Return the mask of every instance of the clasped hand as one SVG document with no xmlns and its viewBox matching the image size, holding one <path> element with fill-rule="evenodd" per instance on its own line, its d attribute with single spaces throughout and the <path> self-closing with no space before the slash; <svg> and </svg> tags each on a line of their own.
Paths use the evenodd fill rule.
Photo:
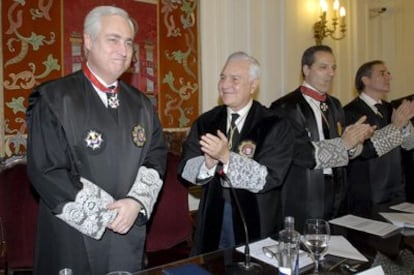
<svg viewBox="0 0 414 275">
<path fill-rule="evenodd" d="M 360 119 L 353 124 L 346 127 L 342 137 L 341 137 L 347 150 L 349 150 L 353 148 L 359 144 L 362 144 L 365 140 L 370 138 L 373 134 L 376 128 L 375 126 L 372 126 L 368 124 L 364 123 L 365 122 L 367 118 L 366 116 L 362 116 Z"/>
<path fill-rule="evenodd" d="M 400 129 L 406 126 L 410 120 L 414 117 L 414 101 L 404 100 L 403 100 L 401 104 L 398 108 L 393 111 L 391 119 L 393 125 Z"/>
<path fill-rule="evenodd" d="M 209 169 L 218 164 L 219 161 L 223 163 L 223 164 L 228 163 L 230 155 L 230 151 L 228 147 L 228 140 L 225 134 L 218 130 L 217 131 L 217 136 L 209 133 L 201 136 L 200 142 L 201 150 L 204 154 L 205 160 L 206 165 Z"/>
<path fill-rule="evenodd" d="M 138 202 L 130 198 L 126 198 L 115 201 L 107 206 L 108 209 L 113 209 L 117 210 L 117 215 L 113 221 L 108 226 L 108 228 L 117 233 L 122 234 L 126 234 L 130 230 L 134 223 L 142 207 Z"/>
</svg>

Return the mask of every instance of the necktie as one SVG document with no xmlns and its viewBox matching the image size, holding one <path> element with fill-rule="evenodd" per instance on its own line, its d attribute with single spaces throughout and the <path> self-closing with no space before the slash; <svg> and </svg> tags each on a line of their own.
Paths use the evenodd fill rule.
<svg viewBox="0 0 414 275">
<path fill-rule="evenodd" d="M 384 104 L 378 103 L 374 105 L 377 109 L 378 111 L 377 115 L 379 119 L 381 128 L 387 125 L 387 113 L 386 106 Z"/>
<path fill-rule="evenodd" d="M 329 131 L 329 110 L 328 106 L 326 102 L 327 98 L 326 94 L 322 94 L 316 91 L 305 86 L 301 86 L 300 89 L 303 94 L 307 95 L 320 102 L 320 108 L 321 114 L 322 126 L 323 132 L 325 139 L 329 139 L 330 136 Z"/>
<path fill-rule="evenodd" d="M 233 222 L 231 201 L 232 201 L 229 188 L 223 188 L 222 193 L 223 198 L 225 202 L 224 204 L 222 226 L 221 230 L 219 246 L 222 247 L 228 247 L 233 246 L 235 241 L 234 239 Z M 239 140 L 240 134 L 237 128 L 236 121 L 240 115 L 236 113 L 232 113 L 231 118 L 230 127 L 227 133 L 228 141 L 228 147 L 230 151 L 235 151 Z"/>
<path fill-rule="evenodd" d="M 231 114 L 232 118 L 231 119 L 230 128 L 228 132 L 228 138 L 229 142 L 228 144 L 229 150 L 234 151 L 238 143 L 240 136 L 236 123 L 235 123 L 237 119 L 238 119 L 240 115 L 236 113 Z"/>
</svg>

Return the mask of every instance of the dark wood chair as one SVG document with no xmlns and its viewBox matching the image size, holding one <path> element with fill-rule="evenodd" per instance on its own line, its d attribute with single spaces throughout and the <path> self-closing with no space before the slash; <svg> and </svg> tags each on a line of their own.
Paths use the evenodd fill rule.
<svg viewBox="0 0 414 275">
<path fill-rule="evenodd" d="M 167 156 L 167 169 L 164 184 L 159 196 L 150 221 L 148 225 L 148 231 L 146 243 L 146 249 L 149 267 L 188 257 L 191 247 L 193 224 L 190 213 L 188 203 L 188 188 L 177 179 L 177 168 L 180 157 L 170 151 Z"/>
<path fill-rule="evenodd" d="M 4 229 L 2 219 L 0 216 L 0 275 L 5 275 L 7 271 L 6 256 L 6 243 L 4 233 Z"/>
<path fill-rule="evenodd" d="M 3 225 L 3 243 L 1 252 L 3 256 L 4 264 L 8 274 L 29 274 L 32 269 L 33 265 L 37 218 L 38 198 L 32 188 L 28 179 L 27 172 L 26 160 L 24 156 L 14 156 L 10 158 L 4 159 L 0 163 L 0 215 Z"/>
</svg>

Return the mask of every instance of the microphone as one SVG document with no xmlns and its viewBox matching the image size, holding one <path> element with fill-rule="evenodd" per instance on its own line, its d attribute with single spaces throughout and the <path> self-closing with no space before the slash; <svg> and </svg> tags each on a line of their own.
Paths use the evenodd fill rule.
<svg viewBox="0 0 414 275">
<path fill-rule="evenodd" d="M 243 224 L 245 236 L 245 248 L 244 252 L 245 256 L 244 262 L 239 262 L 236 266 L 232 266 L 228 272 L 231 272 L 225 274 L 244 274 L 240 272 L 253 273 L 259 273 L 262 268 L 258 263 L 252 263 L 251 261 L 249 243 L 249 238 L 247 224 L 245 217 L 243 212 L 236 192 L 230 180 L 225 173 L 222 165 L 217 171 L 217 173 L 230 187 L 231 192 L 234 198 L 238 212 Z"/>
</svg>

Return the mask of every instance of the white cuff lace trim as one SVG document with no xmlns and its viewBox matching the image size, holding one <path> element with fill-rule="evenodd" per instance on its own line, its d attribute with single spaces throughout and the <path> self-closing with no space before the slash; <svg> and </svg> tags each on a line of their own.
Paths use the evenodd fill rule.
<svg viewBox="0 0 414 275">
<path fill-rule="evenodd" d="M 194 184 L 198 183 L 197 182 L 197 179 L 199 175 L 202 164 L 203 166 L 204 161 L 204 157 L 202 156 L 197 156 L 199 157 L 195 157 L 188 160 L 187 161 L 181 175 L 184 179 Z"/>
<path fill-rule="evenodd" d="M 66 203 L 63 207 L 62 213 L 57 215 L 56 216 L 77 230 L 86 235 L 95 239 L 100 239 L 105 231 L 107 225 L 113 221 L 117 214 L 117 210 L 109 210 L 105 207 L 114 201 L 112 196 L 85 178 L 79 179 L 83 183 L 83 187 L 76 196 L 75 201 Z"/>
<path fill-rule="evenodd" d="M 162 186 L 163 182 L 159 174 L 155 169 L 143 166 L 139 168 L 137 176 L 133 185 L 127 196 L 133 197 L 134 198 L 141 203 L 146 212 L 148 220 L 150 218 L 153 208 L 158 196 L 160 190 Z"/>
<path fill-rule="evenodd" d="M 405 137 L 403 134 L 403 141 L 401 146 L 406 150 L 410 150 L 414 148 L 414 130 L 413 126 L 410 121 L 409 123 L 405 128 L 406 133 Z"/>
<path fill-rule="evenodd" d="M 329 139 L 315 142 L 311 142 L 315 148 L 315 157 L 316 165 L 314 169 L 321 169 L 339 167 L 347 165 L 349 160 L 348 153 L 344 144 L 342 140 L 339 136 L 338 138 Z"/>
<path fill-rule="evenodd" d="M 371 141 L 379 157 L 387 153 L 398 146 L 402 144 L 403 139 L 401 133 L 401 132 L 398 128 L 391 124 L 389 124 L 383 128 L 376 131 L 375 132 L 373 136 L 371 137 Z"/>
<path fill-rule="evenodd" d="M 231 151 L 227 175 L 231 182 L 234 188 L 245 189 L 250 191 L 256 193 L 263 189 L 266 182 L 266 178 L 268 174 L 267 168 L 254 160 L 240 155 Z M 224 181 L 222 181 L 222 187 L 229 187 L 229 185 Z"/>
</svg>

